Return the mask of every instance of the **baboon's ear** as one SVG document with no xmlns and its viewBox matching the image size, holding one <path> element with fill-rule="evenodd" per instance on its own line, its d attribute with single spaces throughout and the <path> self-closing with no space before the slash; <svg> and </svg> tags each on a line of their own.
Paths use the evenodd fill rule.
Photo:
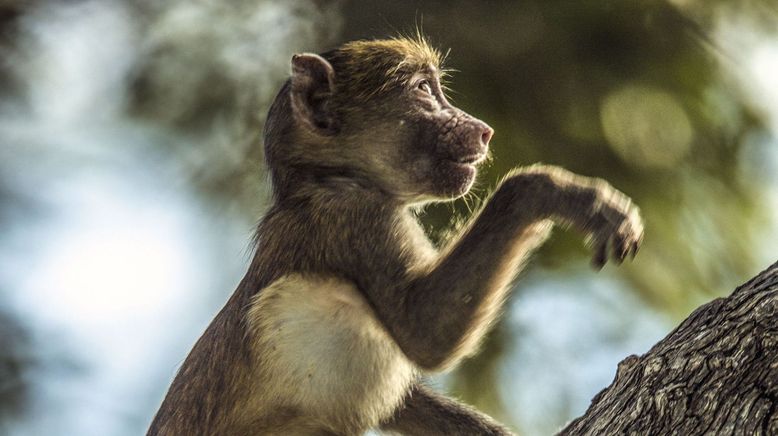
<svg viewBox="0 0 778 436">
<path fill-rule="evenodd" d="M 291 100 L 294 116 L 310 129 L 322 134 L 334 134 L 337 130 L 337 123 L 331 109 L 331 99 L 334 89 L 334 71 L 330 63 L 323 58 L 315 54 L 304 53 L 294 55 L 292 59 Z"/>
</svg>

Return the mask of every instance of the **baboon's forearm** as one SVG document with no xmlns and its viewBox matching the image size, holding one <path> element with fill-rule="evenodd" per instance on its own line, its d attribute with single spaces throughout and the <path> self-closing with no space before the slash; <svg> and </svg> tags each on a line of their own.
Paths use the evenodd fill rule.
<svg viewBox="0 0 778 436">
<path fill-rule="evenodd" d="M 405 324 L 396 335 L 401 346 L 409 357 L 425 368 L 435 368 L 447 365 L 468 352 L 474 347 L 500 309 L 510 282 L 517 274 L 523 262 L 546 237 L 550 226 L 548 207 L 553 201 L 554 188 L 549 186 L 543 177 L 521 176 L 506 180 L 487 203 L 479 215 L 444 252 L 437 263 L 410 283 L 404 311 L 407 315 Z"/>
<path fill-rule="evenodd" d="M 507 436 L 513 433 L 483 414 L 473 409 L 437 393 L 422 385 L 416 385 L 410 392 L 402 406 L 396 411 L 394 416 L 381 426 L 381 430 L 395 431 L 408 436 L 449 435 L 453 436 L 480 435 Z"/>
</svg>

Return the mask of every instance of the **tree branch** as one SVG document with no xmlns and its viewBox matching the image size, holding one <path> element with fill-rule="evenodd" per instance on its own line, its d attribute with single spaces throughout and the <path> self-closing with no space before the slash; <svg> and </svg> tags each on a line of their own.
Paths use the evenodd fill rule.
<svg viewBox="0 0 778 436">
<path fill-rule="evenodd" d="M 759 435 L 778 434 L 778 300 L 778 262 L 726 296 L 699 307 L 679 326 L 643 356 L 630 355 L 620 363 L 613 383 L 594 397 L 586 414 L 572 421 L 559 435 L 639 434 L 644 435 L 691 435 L 706 434 Z"/>
</svg>

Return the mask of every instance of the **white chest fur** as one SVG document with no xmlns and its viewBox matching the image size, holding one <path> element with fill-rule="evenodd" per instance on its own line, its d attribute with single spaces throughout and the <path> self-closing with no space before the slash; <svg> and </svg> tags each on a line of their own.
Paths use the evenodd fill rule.
<svg viewBox="0 0 778 436">
<path fill-rule="evenodd" d="M 372 309 L 357 288 L 351 283 L 340 279 L 305 277 L 298 275 L 289 275 L 274 282 L 256 296 L 248 313 L 248 321 L 259 361 L 259 377 L 257 389 L 262 397 L 270 400 L 275 404 L 264 404 L 263 409 L 282 406 L 294 408 L 329 427 L 347 432 L 377 425 L 380 420 L 387 418 L 401 402 L 416 374 L 416 368 L 405 356 L 377 318 Z"/>
</svg>

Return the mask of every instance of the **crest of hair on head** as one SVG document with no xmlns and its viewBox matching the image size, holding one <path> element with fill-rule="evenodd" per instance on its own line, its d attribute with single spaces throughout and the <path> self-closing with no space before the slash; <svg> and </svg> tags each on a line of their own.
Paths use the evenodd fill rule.
<svg viewBox="0 0 778 436">
<path fill-rule="evenodd" d="M 431 45 L 418 29 L 414 36 L 399 36 L 378 40 L 360 40 L 349 42 L 324 56 L 333 64 L 337 77 L 343 79 L 335 81 L 342 86 L 347 86 L 352 97 L 367 100 L 407 83 L 414 74 L 431 66 L 438 70 L 442 77 L 446 71 L 442 66 L 447 55 Z"/>
</svg>

